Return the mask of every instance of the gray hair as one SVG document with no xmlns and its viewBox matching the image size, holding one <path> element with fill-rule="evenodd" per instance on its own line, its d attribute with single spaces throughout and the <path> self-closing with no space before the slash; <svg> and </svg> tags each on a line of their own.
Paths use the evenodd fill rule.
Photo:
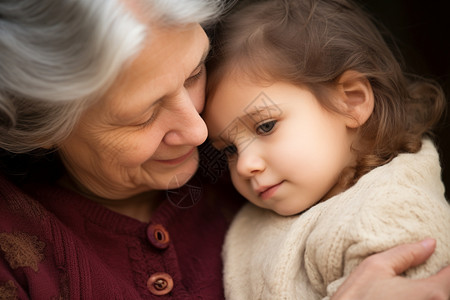
<svg viewBox="0 0 450 300">
<path fill-rule="evenodd" d="M 64 140 L 72 131 L 84 109 L 103 93 L 116 77 L 125 63 L 138 52 L 148 31 L 145 25 L 138 23 L 128 11 L 116 0 L 1 0 L 0 5 L 0 148 L 16 153 L 24 153 L 43 147 L 50 147 Z M 223 4 L 216 0 L 146 0 L 145 5 L 153 18 L 168 25 L 179 25 L 191 23 L 201 23 L 216 18 Z"/>
</svg>

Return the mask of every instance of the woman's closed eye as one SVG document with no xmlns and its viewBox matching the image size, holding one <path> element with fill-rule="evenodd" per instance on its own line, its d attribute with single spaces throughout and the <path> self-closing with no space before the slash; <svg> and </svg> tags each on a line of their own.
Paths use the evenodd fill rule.
<svg viewBox="0 0 450 300">
<path fill-rule="evenodd" d="M 149 125 L 153 123 L 153 122 L 156 117 L 156 113 L 153 113 L 149 119 L 142 123 L 136 125 L 141 128 L 145 128 L 149 126 Z"/>
<path fill-rule="evenodd" d="M 202 77 L 205 72 L 204 71 L 204 64 L 201 64 L 197 69 L 193 75 L 186 79 L 184 86 L 187 88 L 194 84 L 194 83 Z"/>
<path fill-rule="evenodd" d="M 270 134 L 274 127 L 277 122 L 276 120 L 269 120 L 271 121 L 266 121 L 259 123 L 256 127 L 256 133 L 259 135 L 266 135 Z"/>
</svg>

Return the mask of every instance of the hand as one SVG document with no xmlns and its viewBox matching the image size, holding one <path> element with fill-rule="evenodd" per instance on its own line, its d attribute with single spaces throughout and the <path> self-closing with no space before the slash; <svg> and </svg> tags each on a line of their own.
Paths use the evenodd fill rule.
<svg viewBox="0 0 450 300">
<path fill-rule="evenodd" d="M 331 300 L 382 300 L 386 299 L 407 300 L 446 300 L 450 299 L 450 266 L 448 266 L 433 276 L 423 279 L 408 279 L 398 275 L 412 267 L 419 265 L 427 260 L 435 250 L 436 242 L 434 239 L 426 239 L 418 243 L 401 245 L 380 253 L 371 256 L 365 259 L 349 276 L 333 296 Z"/>
</svg>

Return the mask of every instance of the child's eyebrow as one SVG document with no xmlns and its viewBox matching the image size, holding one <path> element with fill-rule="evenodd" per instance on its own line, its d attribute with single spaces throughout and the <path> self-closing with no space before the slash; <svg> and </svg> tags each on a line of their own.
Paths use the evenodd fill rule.
<svg viewBox="0 0 450 300">
<path fill-rule="evenodd" d="M 247 112 L 240 118 L 244 121 L 249 121 L 258 122 L 262 120 L 264 118 L 272 118 L 277 117 L 281 115 L 281 111 L 278 105 L 265 105 L 263 106 L 256 107 L 253 109 L 245 111 Z"/>
<path fill-rule="evenodd" d="M 232 121 L 218 134 L 214 136 L 209 135 L 208 139 L 213 147 L 218 148 L 222 147 L 224 145 L 229 145 L 229 142 L 223 136 L 226 131 L 238 128 L 237 125 L 246 130 L 253 132 L 252 128 L 254 123 L 258 123 L 266 119 L 271 118 L 275 118 L 280 116 L 282 112 L 278 105 L 267 105 L 256 107 L 251 110 L 244 109 L 245 114 L 241 115 L 237 117 Z"/>
</svg>

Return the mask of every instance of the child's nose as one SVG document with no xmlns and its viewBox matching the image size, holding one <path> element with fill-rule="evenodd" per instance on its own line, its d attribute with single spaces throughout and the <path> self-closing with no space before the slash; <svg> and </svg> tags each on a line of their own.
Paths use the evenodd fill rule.
<svg viewBox="0 0 450 300">
<path fill-rule="evenodd" d="M 243 150 L 239 155 L 236 168 L 237 172 L 242 176 L 247 177 L 251 177 L 259 173 L 264 171 L 266 166 L 265 162 L 261 155 L 249 147 Z"/>
</svg>

